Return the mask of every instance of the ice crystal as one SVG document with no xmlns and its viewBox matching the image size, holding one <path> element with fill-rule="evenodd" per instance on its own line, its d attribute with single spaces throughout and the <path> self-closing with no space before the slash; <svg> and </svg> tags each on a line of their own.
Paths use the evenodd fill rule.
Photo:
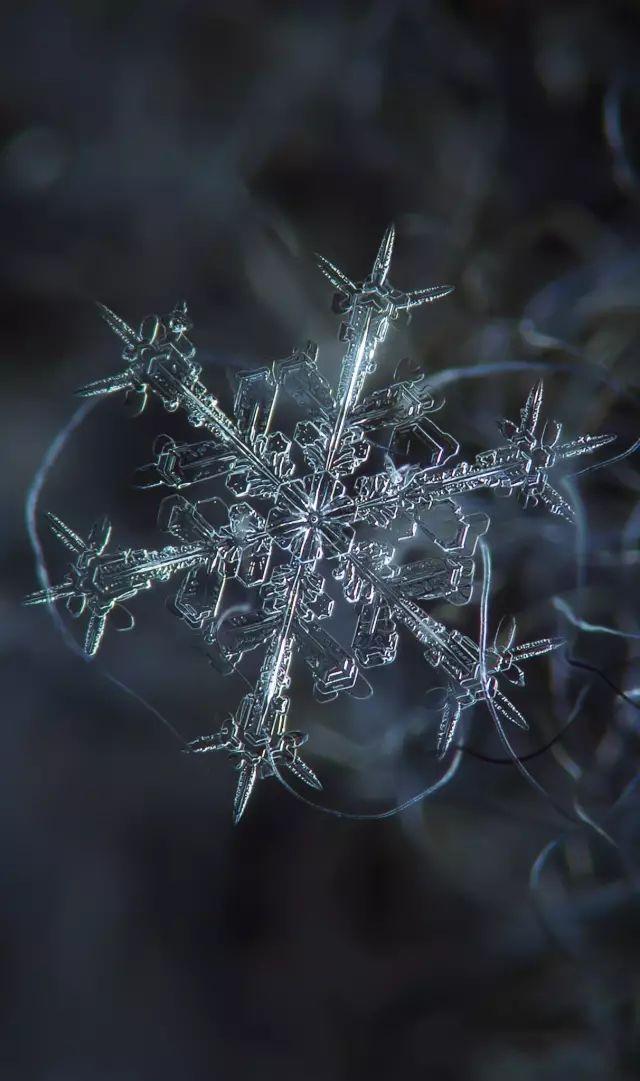
<svg viewBox="0 0 640 1081">
<path fill-rule="evenodd" d="M 235 822 L 241 817 L 257 780 L 285 769 L 314 789 L 322 785 L 299 751 L 308 735 L 289 729 L 291 666 L 298 651 L 310 669 L 315 697 L 324 703 L 357 689 L 364 670 L 394 662 L 401 628 L 418 641 L 427 664 L 442 673 L 446 686 L 438 734 L 438 756 L 449 753 L 463 711 L 489 698 L 492 713 L 526 730 L 528 721 L 501 688 L 524 685 L 523 662 L 553 650 L 560 642 L 550 637 L 515 645 L 515 620 L 502 618 L 489 649 L 429 615 L 424 602 L 469 603 L 472 593 L 477 543 L 490 524 L 486 514 L 467 512 L 459 497 L 488 487 L 508 496 L 517 493 L 524 507 L 541 503 L 553 514 L 572 520 L 572 508 L 548 479 L 557 464 L 605 445 L 612 436 L 583 436 L 563 443 L 558 422 L 541 423 L 542 381 L 533 386 L 516 422 L 501 420 L 502 444 L 457 464 L 459 443 L 436 424 L 431 415 L 440 407 L 423 376 L 412 372 L 385 389 L 362 394 L 381 342 L 400 314 L 450 294 L 448 285 L 401 293 L 388 280 L 395 231 L 388 227 L 368 278 L 357 283 L 320 255 L 318 265 L 335 290 L 333 308 L 342 318 L 339 338 L 346 345 L 335 390 L 317 367 L 317 347 L 311 342 L 287 359 L 239 374 L 231 416 L 201 382 L 186 303 L 179 303 L 167 317 L 150 316 L 136 331 L 106 307 L 100 307 L 105 321 L 124 343 L 123 371 L 83 387 L 83 397 L 126 391 L 136 412 L 141 412 L 151 391 L 169 411 L 183 410 L 190 424 L 207 435 L 191 443 L 164 436 L 155 441 L 153 464 L 143 470 L 143 482 L 179 491 L 220 478 L 228 492 L 222 526 L 207 519 L 207 505 L 174 493 L 160 503 L 159 525 L 175 542 L 155 550 L 110 547 L 111 526 L 99 518 L 85 539 L 50 513 L 51 531 L 71 551 L 71 561 L 61 584 L 29 595 L 31 605 L 64 600 L 73 617 L 87 616 L 84 650 L 95 655 L 109 620 L 127 602 L 156 583 L 177 579 L 173 608 L 180 617 L 203 636 L 222 672 L 238 671 L 248 651 L 259 650 L 262 660 L 253 686 L 217 732 L 192 742 L 193 752 L 227 751 L 239 772 L 234 808 Z M 342 645 L 325 626 L 335 606 L 326 584 L 331 574 L 356 614 L 351 646 Z M 293 403 L 299 417 L 290 437 L 273 426 L 283 397 Z M 234 580 L 254 601 L 241 607 L 228 603 L 229 587 Z M 421 559 L 410 558 L 420 540 L 425 541 Z"/>
</svg>

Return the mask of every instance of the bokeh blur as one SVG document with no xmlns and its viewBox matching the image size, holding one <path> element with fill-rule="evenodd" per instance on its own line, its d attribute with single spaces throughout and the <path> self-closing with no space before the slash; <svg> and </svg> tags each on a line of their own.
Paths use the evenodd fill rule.
<svg viewBox="0 0 640 1081">
<path fill-rule="evenodd" d="M 169 422 L 155 405 L 135 423 L 111 400 L 81 419 L 63 446 L 54 442 L 76 410 L 73 388 L 117 369 L 119 351 L 93 306 L 100 299 L 132 322 L 188 298 L 206 381 L 224 395 L 234 370 L 286 355 L 309 337 L 319 342 L 326 371 L 335 372 L 339 354 L 329 292 L 312 264 L 317 249 L 355 276 L 364 274 L 390 219 L 398 229 L 393 278 L 400 288 L 452 282 L 457 292 L 387 339 L 381 375 L 388 378 L 405 354 L 422 363 L 448 398 L 440 420 L 470 455 L 497 442 L 496 417 L 514 417 L 531 383 L 544 373 L 547 411 L 571 434 L 612 431 L 617 454 L 637 439 L 640 338 L 640 10 L 634 0 L 388 0 L 307 2 L 114 0 L 9 0 L 0 27 L 1 352 L 2 774 L 0 789 L 0 937 L 3 974 L 1 1081 L 413 1080 L 456 1081 L 625 1081 L 640 1076 L 640 919 L 637 895 L 640 668 L 638 456 L 564 483 L 579 512 L 578 529 L 510 500 L 482 502 L 492 515 L 493 615 L 514 612 L 523 635 L 564 634 L 568 648 L 533 664 L 523 706 L 532 726 L 513 743 L 548 796 L 532 788 L 505 756 L 488 715 L 478 709 L 465 734 L 471 748 L 455 780 L 434 798 L 384 822 L 341 819 L 305 807 L 271 780 L 262 784 L 239 828 L 230 823 L 234 777 L 225 760 L 189 760 L 163 717 L 188 740 L 211 730 L 239 688 L 223 689 L 195 640 L 153 597 L 139 601 L 135 634 L 109 637 L 100 660 L 86 665 L 66 647 L 46 611 L 20 608 L 20 597 L 37 586 L 24 505 L 47 453 L 36 515 L 51 508 L 83 532 L 100 512 L 110 513 L 120 543 L 158 544 L 155 495 L 131 492 L 130 477 Z M 412 695 L 420 669 L 410 656 L 364 710 L 314 717 L 308 759 L 326 781 L 327 805 L 369 814 L 394 806 L 433 780 L 433 723 Z M 44 551 L 54 578 L 64 559 L 42 529 Z M 535 755 L 574 715 L 573 724 L 546 752 Z M 455 619 L 477 620 L 477 604 Z"/>
</svg>

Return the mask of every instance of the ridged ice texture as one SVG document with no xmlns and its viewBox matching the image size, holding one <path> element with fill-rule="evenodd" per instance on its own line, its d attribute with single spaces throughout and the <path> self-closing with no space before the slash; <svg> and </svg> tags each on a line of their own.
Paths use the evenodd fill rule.
<svg viewBox="0 0 640 1081">
<path fill-rule="evenodd" d="M 122 605 L 157 583 L 175 580 L 174 611 L 206 640 L 221 672 L 237 671 L 247 651 L 260 650 L 261 663 L 257 680 L 219 730 L 192 743 L 195 753 L 224 750 L 233 758 L 239 773 L 233 819 L 241 818 L 257 781 L 284 769 L 306 785 L 320 789 L 320 780 L 299 754 L 307 734 L 290 729 L 290 672 L 297 651 L 310 668 L 315 696 L 324 703 L 361 689 L 364 670 L 394 662 L 401 631 L 419 641 L 426 663 L 441 673 L 445 685 L 437 751 L 444 758 L 452 746 L 462 711 L 489 697 L 492 713 L 524 729 L 527 720 L 502 688 L 525 684 L 521 663 L 555 649 L 560 640 L 548 638 L 515 645 L 515 620 L 503 618 L 481 659 L 479 643 L 427 614 L 426 601 L 470 602 L 478 540 L 490 527 L 487 515 L 465 512 L 460 496 L 489 487 L 507 496 L 517 493 L 523 507 L 542 503 L 552 513 L 572 520 L 571 507 L 551 484 L 548 476 L 563 460 L 590 452 L 610 442 L 611 436 L 583 436 L 563 443 L 558 422 L 541 422 L 542 381 L 533 386 L 516 421 L 500 421 L 503 442 L 469 462 L 458 461 L 459 443 L 436 424 L 430 415 L 440 407 L 422 376 L 411 376 L 382 390 L 364 393 L 379 347 L 400 313 L 446 297 L 452 287 L 439 286 L 402 293 L 387 280 L 395 237 L 392 225 L 385 233 L 369 276 L 358 284 L 321 255 L 317 265 L 336 291 L 333 308 L 342 318 L 339 336 L 345 347 L 336 388 L 330 386 L 317 366 L 317 347 L 310 342 L 290 358 L 239 375 L 232 414 L 227 416 L 200 377 L 186 304 L 180 304 L 166 317 L 149 316 L 136 331 L 104 306 L 101 315 L 124 344 L 122 372 L 86 385 L 79 393 L 88 396 L 126 391 L 136 412 L 141 412 L 151 392 L 170 411 L 182 410 L 201 438 L 181 444 L 165 436 L 156 440 L 154 462 L 142 470 L 142 484 L 181 491 L 220 477 L 228 490 L 225 524 L 214 527 L 196 501 L 177 493 L 164 498 L 158 524 L 174 541 L 155 550 L 112 547 L 110 522 L 99 518 L 85 539 L 54 515 L 48 515 L 52 532 L 71 551 L 71 561 L 61 584 L 28 596 L 29 605 L 64 601 L 73 617 L 87 617 L 83 649 L 91 656 L 97 652 L 110 618 L 129 618 Z M 326 573 L 338 581 L 355 615 L 351 647 L 340 644 L 326 628 L 335 604 L 326 587 Z M 282 398 L 292 402 L 300 418 L 289 436 L 273 426 Z M 251 604 L 230 609 L 226 595 L 232 579 L 245 589 Z M 431 555 L 403 559 L 409 541 L 413 554 L 421 537 Z M 407 447 L 421 451 L 421 464 L 410 464 Z"/>
</svg>

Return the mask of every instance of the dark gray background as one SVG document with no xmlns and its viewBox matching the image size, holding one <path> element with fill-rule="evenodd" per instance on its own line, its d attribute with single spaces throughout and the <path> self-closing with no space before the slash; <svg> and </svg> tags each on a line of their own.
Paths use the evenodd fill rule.
<svg viewBox="0 0 640 1081">
<path fill-rule="evenodd" d="M 104 659 L 89 667 L 66 650 L 45 611 L 19 609 L 19 598 L 38 584 L 22 518 L 25 496 L 42 455 L 75 408 L 73 388 L 116 369 L 119 353 L 92 305 L 102 299 L 132 322 L 188 297 L 208 383 L 226 388 L 226 370 L 267 361 L 314 337 L 330 373 L 339 359 L 329 293 L 311 262 L 317 248 L 356 276 L 364 274 L 388 220 L 398 223 L 394 282 L 408 288 L 449 280 L 458 292 L 388 339 L 381 373 L 388 376 L 407 350 L 434 372 L 496 364 L 495 373 L 448 380 L 443 422 L 471 454 L 497 440 L 495 417 L 515 415 L 539 367 L 546 369 L 547 404 L 571 433 L 613 431 L 622 450 L 638 435 L 640 83 L 640 20 L 636 3 L 416 2 L 289 4 L 81 1 L 5 6 L 0 37 L 0 154 L 3 369 L 2 564 L 3 777 L 0 787 L 0 940 L 3 974 L 0 1076 L 7 1081 L 164 1081 L 263 1077 L 315 1081 L 432 1077 L 436 1081 L 597 1081 L 638 1076 L 638 907 L 631 885 L 638 843 L 636 792 L 610 810 L 638 770 L 638 707 L 618 697 L 601 675 L 569 668 L 563 655 L 533 663 L 526 707 L 532 734 L 515 740 L 520 754 L 536 750 L 559 730 L 581 685 L 590 680 L 583 710 L 562 743 L 529 765 L 567 811 L 575 800 L 612 832 L 618 852 L 585 829 L 572 831 L 551 856 L 536 893 L 527 879 L 536 854 L 567 825 L 512 767 L 466 758 L 458 779 L 435 800 L 387 822 L 354 823 L 312 812 L 269 781 L 262 784 L 239 829 L 231 826 L 232 773 L 224 761 L 192 762 L 153 714 L 104 677 L 105 668 L 146 697 L 189 739 L 212 728 L 228 695 L 188 634 L 144 597 L 135 636 L 105 642 Z M 572 651 L 626 690 L 640 684 L 637 642 L 573 629 L 550 602 L 559 593 L 590 621 L 637 635 L 637 464 L 633 458 L 579 483 L 586 507 L 582 588 L 576 588 L 576 532 L 535 510 L 522 514 L 514 500 L 494 505 L 495 612 L 517 613 L 524 634 L 568 633 Z M 407 701 L 416 670 L 405 656 L 393 682 L 337 741 L 344 718 L 335 711 L 309 744 L 309 759 L 327 780 L 326 802 L 355 811 L 385 809 L 433 778 L 433 729 Z M 135 425 L 113 401 L 100 406 L 68 442 L 41 499 L 83 532 L 99 512 L 109 511 L 121 543 L 157 543 L 154 496 L 132 495 L 128 478 L 168 422 L 155 407 Z M 489 757 L 504 753 L 479 710 L 468 740 Z M 46 540 L 53 574 L 63 569 L 62 555 Z"/>
</svg>

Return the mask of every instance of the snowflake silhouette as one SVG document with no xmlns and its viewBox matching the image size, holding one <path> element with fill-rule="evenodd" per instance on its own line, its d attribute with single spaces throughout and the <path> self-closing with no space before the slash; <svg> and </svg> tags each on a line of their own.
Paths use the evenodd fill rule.
<svg viewBox="0 0 640 1081">
<path fill-rule="evenodd" d="M 164 498 L 158 524 L 178 542 L 159 549 L 109 549 L 111 525 L 102 517 L 84 540 L 52 513 L 47 516 L 53 533 L 73 554 L 62 583 L 26 597 L 28 605 L 64 600 L 72 617 L 89 616 L 83 646 L 89 656 L 97 652 L 110 616 L 144 589 L 178 577 L 173 610 L 204 637 L 221 672 L 237 671 L 248 651 L 261 650 L 260 671 L 235 711 L 216 733 L 191 743 L 194 753 L 225 750 L 235 761 L 239 774 L 233 820 L 239 821 L 257 780 L 286 768 L 302 782 L 319 789 L 320 781 L 299 755 L 307 734 L 288 730 L 290 674 L 294 653 L 300 652 L 311 672 L 315 697 L 325 703 L 358 687 L 364 670 L 395 661 L 401 626 L 420 644 L 427 664 L 444 674 L 447 683 L 438 735 L 438 755 L 448 754 L 462 711 L 489 697 L 493 711 L 523 729 L 527 720 L 501 689 L 504 680 L 518 687 L 525 683 L 520 663 L 554 649 L 560 641 L 549 637 L 515 646 L 515 620 L 504 617 L 482 662 L 478 643 L 427 614 L 423 602 L 444 600 L 460 606 L 471 601 L 477 542 L 490 524 L 486 514 L 465 512 L 456 497 L 485 488 L 518 495 L 524 507 L 541 502 L 554 514 L 572 520 L 572 508 L 549 482 L 549 472 L 561 461 L 606 445 L 613 436 L 585 436 L 561 444 L 559 423 L 540 424 L 542 381 L 532 388 L 517 422 L 501 421 L 502 445 L 454 465 L 460 447 L 430 416 L 439 407 L 423 376 L 410 371 L 405 379 L 363 397 L 365 381 L 374 370 L 376 351 L 401 313 L 446 296 L 452 287 L 434 287 L 404 293 L 393 288 L 387 279 L 395 235 L 392 225 L 385 233 L 369 277 L 357 284 L 321 255 L 317 265 L 335 289 L 333 310 L 343 317 L 339 337 L 346 347 L 335 392 L 317 368 L 317 347 L 311 342 L 288 358 L 238 375 L 232 416 L 227 415 L 201 381 L 185 302 L 165 317 L 149 316 L 136 331 L 102 305 L 103 319 L 124 342 L 123 372 L 89 384 L 78 393 L 87 396 L 126 391 L 136 412 L 141 412 L 151 391 L 169 411 L 183 410 L 191 425 L 208 433 L 204 440 L 179 443 L 165 435 L 155 441 L 153 464 L 143 470 L 143 484 L 177 491 L 221 477 L 230 496 L 224 503 L 224 525 L 212 525 L 199 505 L 178 493 Z M 335 605 L 326 586 L 329 574 L 340 583 L 344 598 L 355 610 L 355 629 L 350 647 L 341 644 L 325 627 Z M 271 426 L 283 396 L 299 415 L 291 438 Z M 254 604 L 229 604 L 231 582 L 251 592 Z M 405 556 L 419 540 L 434 554 L 415 560 Z"/>
</svg>

